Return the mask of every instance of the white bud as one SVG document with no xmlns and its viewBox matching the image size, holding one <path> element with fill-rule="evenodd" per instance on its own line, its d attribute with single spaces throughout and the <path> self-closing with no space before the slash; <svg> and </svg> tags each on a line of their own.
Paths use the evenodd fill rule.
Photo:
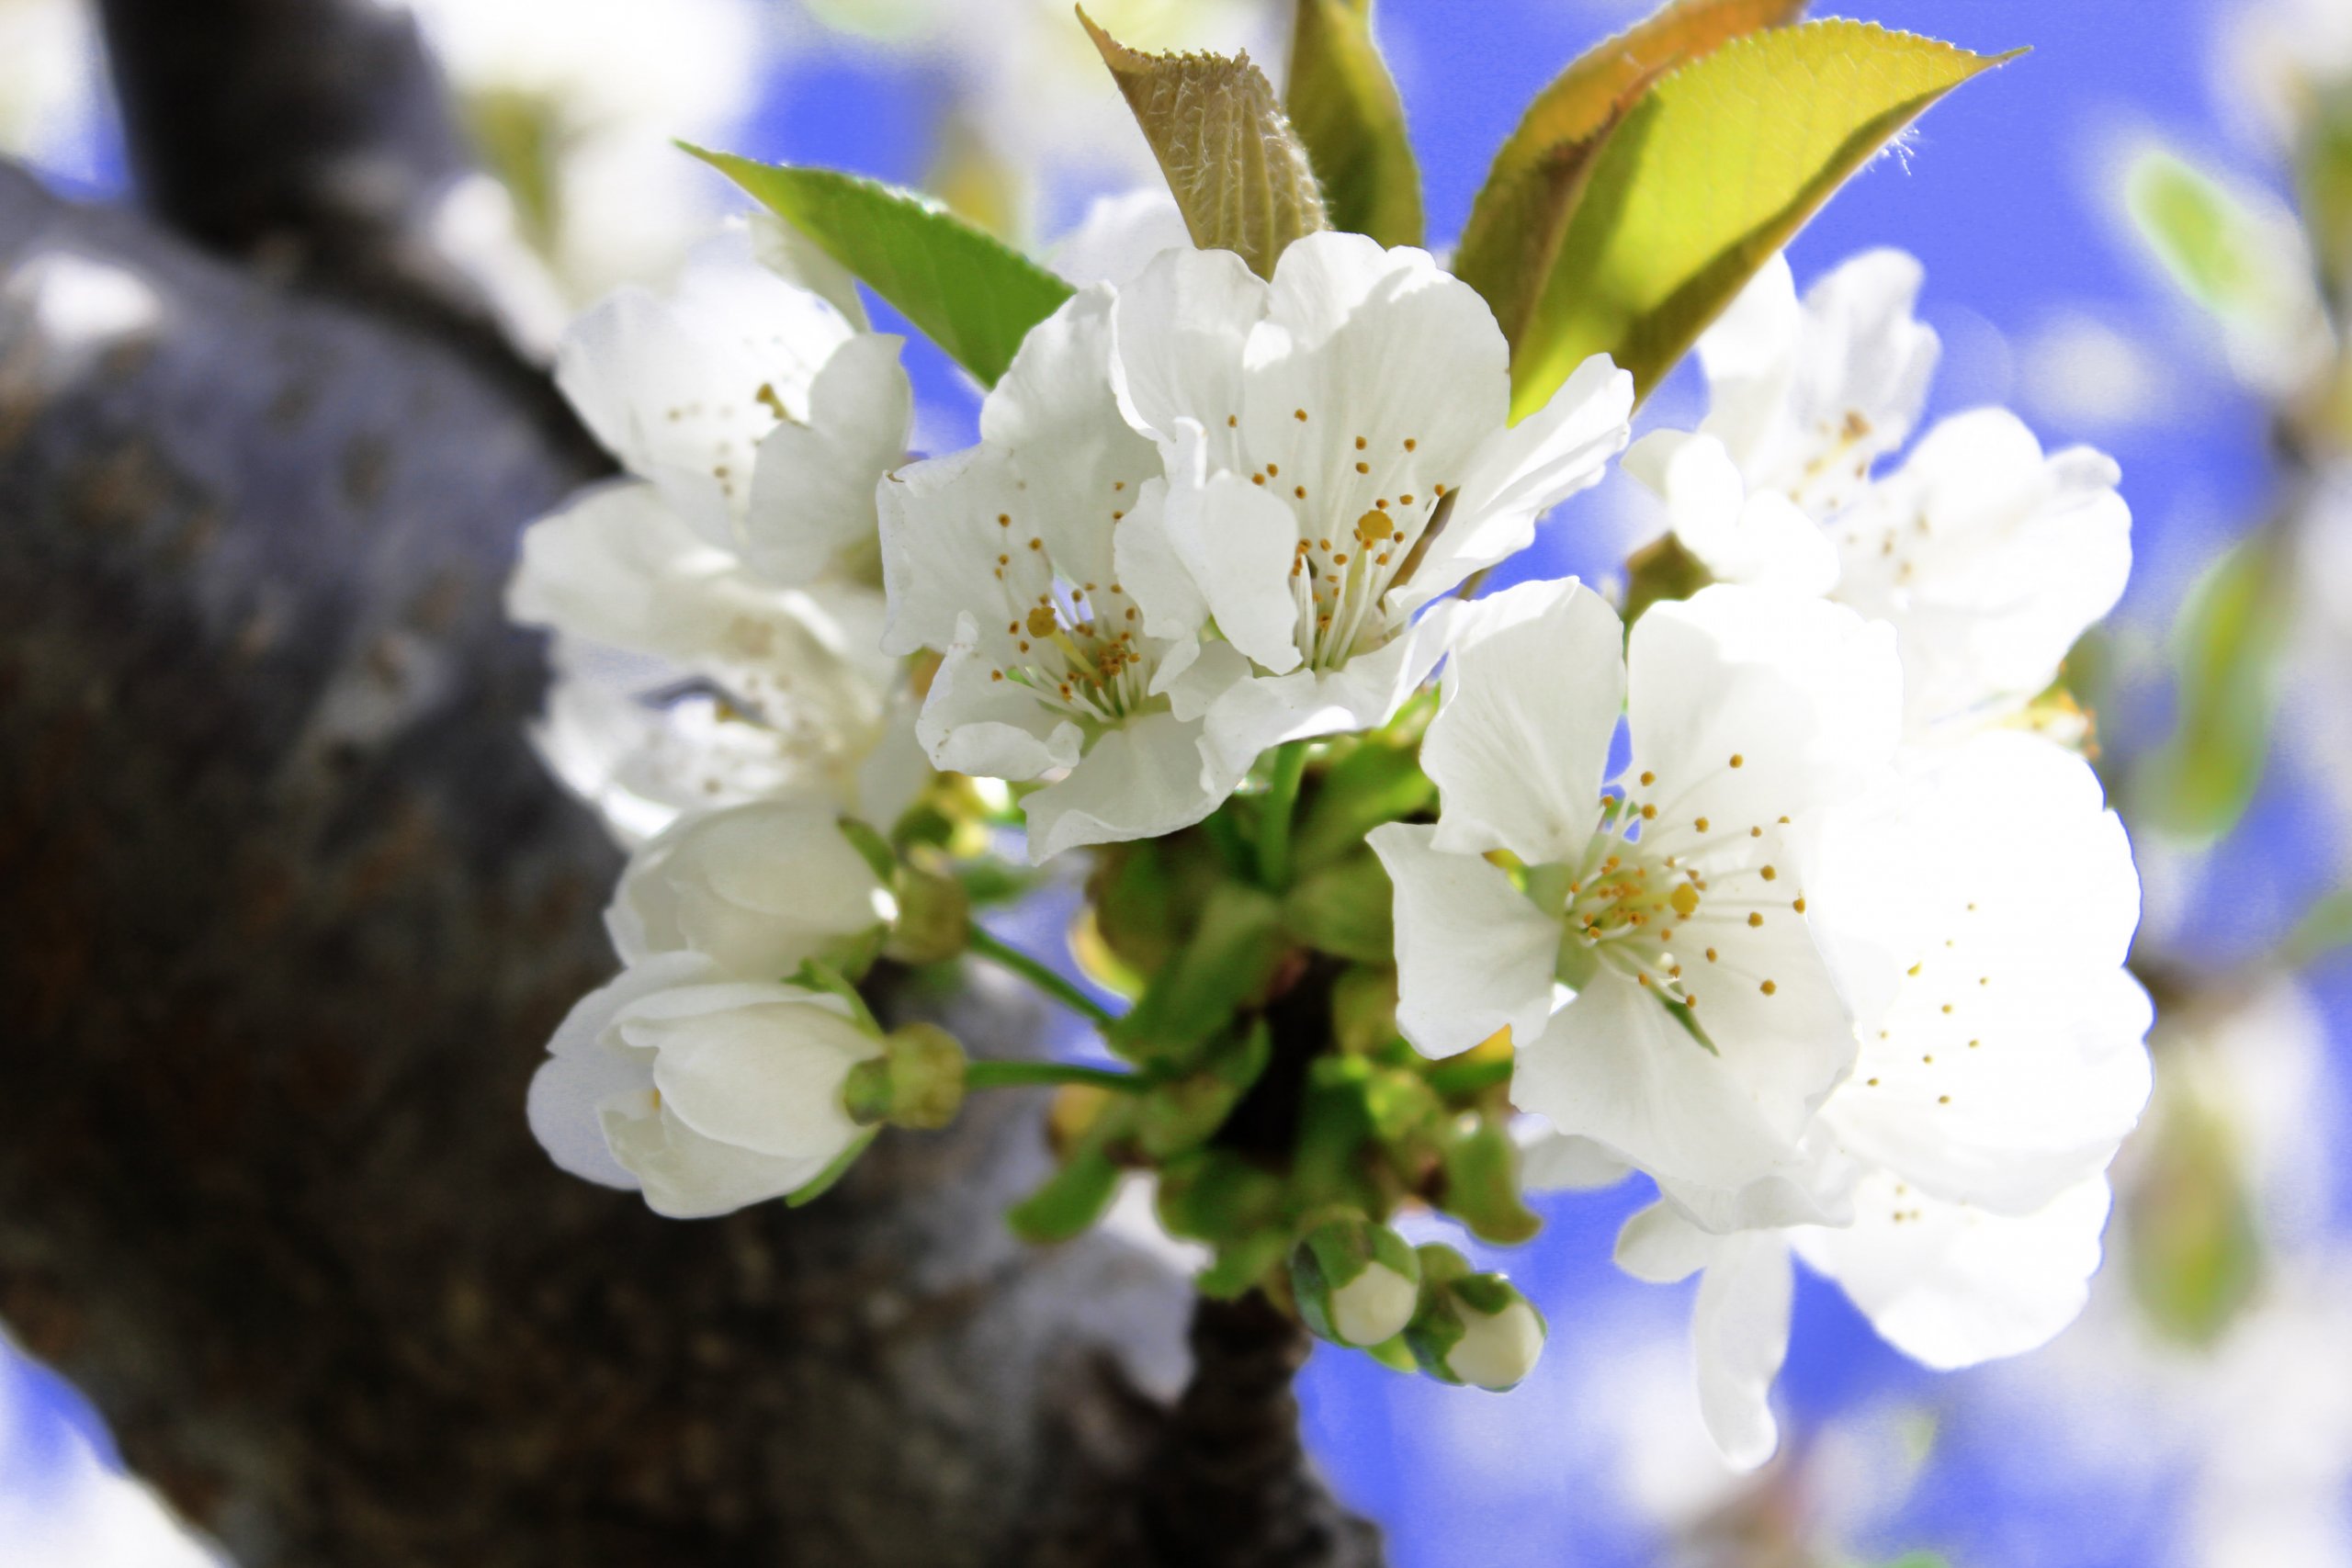
<svg viewBox="0 0 2352 1568">
<path fill-rule="evenodd" d="M 1340 1341 L 1357 1346 L 1382 1344 L 1402 1331 L 1413 1314 L 1419 1294 L 1419 1281 L 1374 1259 L 1354 1280 L 1332 1292 L 1329 1319 Z"/>
<path fill-rule="evenodd" d="M 1467 1309 L 1461 1314 L 1463 1335 L 1447 1354 L 1446 1366 L 1461 1382 L 1499 1393 L 1514 1386 L 1531 1372 L 1545 1343 L 1545 1332 L 1539 1315 L 1526 1301 L 1516 1298 L 1492 1315 Z"/>
</svg>

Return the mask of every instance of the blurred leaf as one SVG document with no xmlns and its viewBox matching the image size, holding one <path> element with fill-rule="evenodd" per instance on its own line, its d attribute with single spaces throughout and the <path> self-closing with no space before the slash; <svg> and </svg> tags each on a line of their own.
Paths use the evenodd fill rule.
<svg viewBox="0 0 2352 1568">
<path fill-rule="evenodd" d="M 2268 223 L 2218 181 L 2168 151 L 2143 152 L 2126 176 L 2126 205 L 2142 237 L 2184 290 L 2205 308 L 2226 316 L 2267 309 L 2269 280 L 2275 271 L 2264 252 L 2272 236 Z"/>
<path fill-rule="evenodd" d="M 1384 245 L 1419 245 L 1424 236 L 1419 170 L 1407 135 L 1401 99 L 1372 34 L 1372 0 L 1297 0 L 1284 107 L 1318 178 L 1333 227 L 1371 236 Z"/>
<path fill-rule="evenodd" d="M 2142 779 L 2146 811 L 2161 827 L 2183 838 L 2207 842 L 2225 835 L 2245 813 L 2262 780 L 2278 699 L 2286 617 L 2281 612 L 2282 543 L 2273 530 L 2266 530 L 2228 549 L 2191 590 L 2175 624 L 2176 719 L 2173 734 L 2146 764 Z"/>
<path fill-rule="evenodd" d="M 1807 0 L 1678 0 L 1649 18 L 1583 54 L 1533 100 L 1512 136 L 1498 152 L 1476 201 L 1454 258 L 1453 271 L 1483 294 L 1513 346 L 1519 343 L 1593 166 L 1595 155 L 1623 116 L 1661 75 L 1747 33 L 1795 21 Z"/>
<path fill-rule="evenodd" d="M 2230 1325 L 2258 1282 L 2262 1264 L 2259 1235 L 2229 1132 L 2213 1114 L 2192 1101 L 2178 1100 L 2161 1116 L 2126 1209 L 2132 1282 L 2136 1299 L 2154 1325 L 2171 1337 L 2192 1345 L 2210 1345 Z"/>
<path fill-rule="evenodd" d="M 2300 160 L 2300 194 L 2306 227 L 2333 291 L 2340 298 L 2352 290 L 2352 85 L 2338 84 L 2315 88 L 2311 97 Z"/>
<path fill-rule="evenodd" d="M 1323 868 L 1293 886 L 1283 897 L 1283 917 L 1285 929 L 1306 945 L 1358 963 L 1371 964 L 1391 962 L 1394 950 L 1393 887 L 1377 857 L 1366 849 Z"/>
<path fill-rule="evenodd" d="M 1209 1148 L 1174 1160 L 1167 1166 L 1159 1187 L 1158 1213 L 1170 1235 L 1209 1242 L 1217 1251 L 1216 1260 L 1194 1283 L 1201 1293 L 1225 1299 L 1243 1293 L 1285 1258 L 1293 1236 L 1283 1207 L 1283 1184 L 1278 1177 L 1227 1149 Z"/>
<path fill-rule="evenodd" d="M 513 197 L 523 238 L 542 256 L 553 257 L 560 230 L 558 165 L 565 152 L 557 103 L 545 95 L 514 89 L 497 89 L 463 94 L 459 102 L 459 115 L 478 155 Z"/>
<path fill-rule="evenodd" d="M 2323 959 L 2352 945 L 2352 888 L 2339 888 L 2317 899 L 2305 912 L 2282 948 L 2282 961 L 2292 968 Z"/>
<path fill-rule="evenodd" d="M 1149 55 L 1126 48 L 1094 23 L 1080 13 L 1159 163 L 1196 246 L 1235 251 L 1261 276 L 1271 277 L 1276 260 L 1293 240 L 1329 227 L 1307 152 L 1277 103 L 1271 84 L 1245 54 L 1228 57 L 1203 53 Z"/>
<path fill-rule="evenodd" d="M 1624 113 L 1598 152 L 1517 346 L 1512 367 L 1516 414 L 1540 407 L 1586 356 L 1607 352 L 1646 395 L 1754 274 L 1854 172 L 1943 94 L 2001 61 L 1873 25 L 1835 19 L 1770 29 L 1736 39 L 1662 77 Z"/>
<path fill-rule="evenodd" d="M 1058 277 L 922 197 L 835 171 L 768 164 L 689 147 L 689 151 L 723 172 L 876 291 L 979 380 L 990 387 L 1001 377 L 1028 331 L 1059 307 L 1074 290 Z"/>
</svg>

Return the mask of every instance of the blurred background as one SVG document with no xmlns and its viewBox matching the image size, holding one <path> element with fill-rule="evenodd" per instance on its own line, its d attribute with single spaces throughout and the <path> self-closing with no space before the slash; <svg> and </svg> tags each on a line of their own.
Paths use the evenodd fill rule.
<svg viewBox="0 0 2352 1568">
<path fill-rule="evenodd" d="M 1507 1399 L 1388 1374 L 1363 1356 L 1317 1355 L 1304 1378 L 1309 1442 L 1343 1498 L 1386 1528 L 1397 1568 L 1631 1563 L 2267 1568 L 2352 1566 L 2352 1182 L 2346 1179 L 2352 852 L 2352 387 L 2337 337 L 2352 262 L 2352 0 L 1878 0 L 1860 14 L 1986 51 L 2034 51 L 1956 96 L 1838 197 L 1792 248 L 1800 285 L 1859 249 L 1894 244 L 1927 264 L 1922 310 L 1946 350 L 1930 416 L 1995 401 L 2017 408 L 2052 446 L 2086 441 L 2121 461 L 2138 547 L 2131 594 L 2070 671 L 2096 720 L 2100 768 L 2132 829 L 2147 889 L 2137 964 L 2160 1002 L 2157 1097 L 2116 1170 L 2120 1201 L 2088 1310 L 2041 1353 L 1955 1375 L 1927 1373 L 1883 1345 L 1832 1287 L 1804 1280 L 1781 1393 L 1783 1452 L 1758 1476 L 1727 1473 L 1700 1431 L 1688 1367 L 1688 1291 L 1638 1285 L 1609 1263 L 1615 1227 L 1645 1197 L 1634 1190 L 1545 1200 L 1546 1233 L 1515 1252 L 1454 1239 L 1517 1276 L 1555 1325 L 1542 1370 Z M 451 205 L 448 246 L 492 285 L 519 337 L 545 345 L 571 310 L 622 280 L 657 281 L 732 208 L 723 182 L 671 148 L 672 138 L 918 185 L 1043 254 L 1094 199 L 1153 178 L 1148 152 L 1060 0 L 414 0 L 497 183 Z M 1520 107 L 1575 54 L 1651 7 L 1642 0 L 1384 0 L 1378 16 L 1422 161 L 1432 235 L 1450 237 Z M 114 1466 L 106 1435 L 67 1385 L 13 1355 L 0 1371 L 0 1557 L 57 1567 L 208 1562 Z M 74 0 L 0 0 L 0 147 L 74 197 L 119 196 L 127 178 L 92 24 Z M 1290 18 L 1283 0 L 1100 0 L 1092 14 L 1138 47 L 1246 47 L 1275 69 Z M 1509 574 L 1609 576 L 1657 524 L 1633 486 L 1615 481 L 1577 502 Z M 938 452 L 968 441 L 978 399 L 942 358 L 915 345 L 920 447 Z M 1645 420 L 1689 425 L 1703 396 L 1688 367 L 1651 401 Z M 1023 918 L 1049 931 L 1069 911 L 1048 896 Z"/>
</svg>

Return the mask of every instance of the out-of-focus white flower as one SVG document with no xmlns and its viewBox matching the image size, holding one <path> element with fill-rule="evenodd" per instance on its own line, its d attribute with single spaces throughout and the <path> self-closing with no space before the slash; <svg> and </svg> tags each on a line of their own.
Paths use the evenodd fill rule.
<svg viewBox="0 0 2352 1568">
<path fill-rule="evenodd" d="M 748 240 L 735 233 L 698 252 L 673 299 L 627 289 L 582 318 L 559 355 L 558 379 L 593 430 L 638 478 L 594 489 L 526 531 L 508 606 L 516 619 L 557 630 L 559 680 L 536 738 L 552 768 L 629 841 L 661 830 L 680 811 L 786 793 L 809 794 L 888 824 L 919 790 L 925 769 L 910 746 L 911 705 L 897 661 L 883 654 L 873 486 L 904 453 L 910 403 L 895 339 L 868 333 L 822 296 L 752 261 Z"/>
<path fill-rule="evenodd" d="M 1850 1215 L 1841 1224 L 1732 1230 L 1675 1191 L 1627 1224 L 1619 1261 L 1642 1279 L 1671 1280 L 1705 1267 L 1694 1329 L 1705 1418 L 1728 1459 L 1759 1464 L 1777 1441 L 1767 1395 L 1787 1346 L 1790 1247 L 1842 1287 L 1883 1337 L 1917 1359 L 1944 1369 L 2033 1349 L 2069 1324 L 2084 1303 L 2109 1202 L 2105 1170 L 2149 1095 L 2148 998 L 2122 966 L 2138 913 L 2130 849 L 2086 763 L 2031 736 L 1993 732 L 1950 750 L 1912 754 L 1902 776 L 1824 825 L 1813 866 L 1834 968 L 1858 1011 L 1859 1057 L 1816 1118 L 1825 1150 L 1813 1173 Z"/>
<path fill-rule="evenodd" d="M 0 152 L 25 158 L 39 165 L 74 174 L 86 174 L 91 158 L 90 144 L 99 102 L 99 64 L 88 8 L 74 0 L 0 0 Z"/>
<path fill-rule="evenodd" d="M 484 161 L 518 197 L 515 224 L 575 300 L 592 299 L 624 281 L 665 276 L 717 218 L 723 188 L 715 178 L 698 178 L 673 140 L 724 145 L 750 110 L 773 52 L 774 30 L 752 0 L 673 0 L 655 7 L 629 0 L 382 0 L 413 12 L 447 74 Z"/>
<path fill-rule="evenodd" d="M 1173 197 L 1163 183 L 1095 199 L 1078 226 L 1051 247 L 1046 258 L 1055 272 L 1079 288 L 1102 282 L 1122 288 L 1132 282 L 1163 251 L 1192 248 L 1190 231 Z"/>
<path fill-rule="evenodd" d="M 1600 355 L 1580 366 L 1543 409 L 1510 425 L 1508 347 L 1483 299 L 1418 249 L 1385 250 L 1363 236 L 1325 231 L 1291 244 L 1266 282 L 1229 252 L 1168 251 L 1120 294 L 1114 310 L 1118 396 L 1130 422 L 1157 444 L 1169 479 L 1165 507 L 1144 516 L 1120 540 L 1120 571 L 1142 607 L 1147 632 L 1190 642 L 1212 637 L 1250 668 L 1206 707 L 1204 750 L 1210 777 L 1238 776 L 1266 747 L 1384 723 L 1427 675 L 1442 649 L 1443 612 L 1415 619 L 1418 611 L 1531 542 L 1540 514 L 1595 481 L 1626 438 L 1632 380 Z"/>
<path fill-rule="evenodd" d="M 1622 660 L 1618 617 L 1595 595 L 1573 582 L 1524 584 L 1467 608 L 1422 757 L 1442 795 L 1435 828 L 1390 825 L 1371 838 L 1395 884 L 1401 1029 L 1424 1053 L 1456 1053 L 1508 1026 L 1518 1044 L 1515 1102 L 1664 1179 L 1731 1193 L 1795 1161 L 1813 1112 L 1855 1057 L 1852 1015 L 1836 986 L 1808 908 L 1809 840 L 1816 815 L 1857 795 L 1887 765 L 1895 745 L 1901 691 L 1891 635 L 1838 606 L 1754 589 L 1715 588 L 1644 615 Z M 1632 754 L 1615 794 L 1600 791 L 1623 696 Z M 1486 857 L 1505 851 L 1525 869 L 1519 883 Z M 1575 988 L 1574 999 L 1552 1013 L 1555 980 Z"/>
<path fill-rule="evenodd" d="M 788 979 L 806 962 L 869 937 L 895 916 L 895 907 L 881 879 L 846 837 L 831 808 L 800 800 L 768 800 L 686 817 L 635 852 L 607 913 L 607 927 L 624 964 L 637 964 L 659 953 L 688 951 L 709 956 L 731 977 Z"/>
<path fill-rule="evenodd" d="M 1911 258 L 1883 250 L 1860 256 L 1826 276 L 1799 303 L 1784 260 L 1770 263 L 1700 344 L 1714 401 L 1698 433 L 1656 432 L 1627 455 L 1627 468 L 1664 496 L 1675 535 L 1717 579 L 1827 594 L 1895 627 L 1902 645 L 1910 728 L 1915 738 L 1960 732 L 2017 711 L 2048 685 L 2074 641 L 2120 598 L 2130 566 L 2130 520 L 2111 459 L 2083 446 L 2047 455 L 2025 425 L 2004 409 L 1975 410 L 1939 423 L 1891 475 L 1872 477 L 1875 460 L 1902 446 L 1921 411 L 1938 348 L 1933 333 L 1910 316 L 1920 272 Z"/>
<path fill-rule="evenodd" d="M 577 1004 L 560 1028 L 531 1086 L 527 1107 L 532 1131 L 560 1168 L 591 1182 L 643 1192 L 649 1206 L 668 1217 L 691 1218 L 721 1213 L 808 1186 L 867 1136 L 843 1108 L 842 1089 L 852 1067 L 882 1053 L 881 1043 L 836 997 L 786 985 L 729 979 L 712 959 L 693 952 L 650 956 Z"/>
<path fill-rule="evenodd" d="M 944 654 L 918 725 L 927 753 L 939 768 L 1018 782 L 1066 769 L 1066 776 L 1025 798 L 1031 857 L 1040 861 L 1079 845 L 1162 835 L 1202 819 L 1238 784 L 1239 773 L 1213 784 L 1201 776 L 1199 705 L 1170 701 L 1168 683 L 1214 668 L 1192 649 L 1150 633 L 1114 544 L 1157 520 L 1165 494 L 1153 446 L 1127 426 L 1111 392 L 1111 291 L 1100 286 L 1080 293 L 1032 333 L 981 408 L 979 446 L 899 470 L 881 489 L 882 540 L 890 613 L 884 648 L 904 653 L 929 647 Z"/>
</svg>

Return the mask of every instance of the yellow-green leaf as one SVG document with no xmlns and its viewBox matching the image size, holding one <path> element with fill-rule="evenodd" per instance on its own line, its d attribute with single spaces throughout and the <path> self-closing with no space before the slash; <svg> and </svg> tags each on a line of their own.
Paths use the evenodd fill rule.
<svg viewBox="0 0 2352 1568">
<path fill-rule="evenodd" d="M 1653 17 L 1580 56 L 1532 103 L 1512 136 L 1497 154 L 1457 248 L 1453 271 L 1484 295 L 1510 343 L 1517 344 L 1552 265 L 1598 152 L 1610 132 L 1659 76 L 1741 36 L 1796 20 L 1807 0 L 1676 0 Z"/>
<path fill-rule="evenodd" d="M 878 294 L 984 384 L 992 386 L 1004 372 L 1029 330 L 1054 311 L 1074 291 L 1063 280 L 926 198 L 841 172 L 761 164 L 736 156 L 687 148 L 736 182 Z"/>
<path fill-rule="evenodd" d="M 1247 55 L 1145 54 L 1120 43 L 1080 12 L 1163 170 L 1196 246 L 1233 250 L 1260 276 L 1271 277 L 1276 260 L 1293 240 L 1329 226 L 1307 152 L 1276 101 L 1272 85 Z"/>
<path fill-rule="evenodd" d="M 2153 819 L 2183 838 L 2210 841 L 2229 832 L 2250 805 L 2266 768 L 2278 692 L 2283 648 L 2284 545 L 2274 530 L 2267 530 L 2226 551 L 2191 590 L 2175 626 L 2176 717 L 2172 737 L 2150 761 L 2143 785 Z"/>
<path fill-rule="evenodd" d="M 1407 136 L 1401 99 L 1372 34 L 1372 0 L 1297 0 L 1284 109 L 1310 157 L 1333 227 L 1369 235 L 1385 245 L 1419 245 L 1423 238 L 1423 213 L 1419 171 Z"/>
<path fill-rule="evenodd" d="M 1941 95 L 2002 60 L 1868 24 L 1836 19 L 1773 28 L 1739 38 L 1660 78 L 1621 118 L 1600 149 L 1521 340 L 1512 364 L 1516 412 L 1541 406 L 1580 361 L 1608 352 L 1646 394 L 1747 282 L 1846 179 Z"/>
</svg>

